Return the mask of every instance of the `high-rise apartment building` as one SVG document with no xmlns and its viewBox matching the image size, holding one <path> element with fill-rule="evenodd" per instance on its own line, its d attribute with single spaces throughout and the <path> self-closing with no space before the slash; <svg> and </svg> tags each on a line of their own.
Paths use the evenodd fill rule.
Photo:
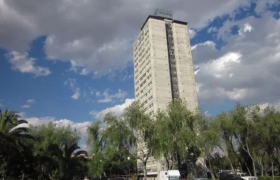
<svg viewBox="0 0 280 180">
<path fill-rule="evenodd" d="M 175 98 L 180 98 L 186 101 L 188 109 L 194 112 L 198 112 L 198 105 L 196 88 L 190 42 L 189 33 L 187 23 L 173 19 L 171 11 L 157 10 L 154 15 L 148 16 L 142 27 L 140 32 L 134 44 L 133 50 L 134 62 L 134 75 L 135 95 L 135 99 L 139 101 L 146 113 L 152 116 L 160 109 L 162 110 L 166 109 L 168 103 L 172 101 Z M 153 157 L 150 162 L 148 162 L 147 167 L 148 171 L 154 171 L 158 172 L 162 168 L 161 165 L 155 165 Z"/>
</svg>

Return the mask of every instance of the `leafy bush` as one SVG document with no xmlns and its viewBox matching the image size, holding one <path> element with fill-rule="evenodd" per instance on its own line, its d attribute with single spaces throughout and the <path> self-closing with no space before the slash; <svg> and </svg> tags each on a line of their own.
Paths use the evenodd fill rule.
<svg viewBox="0 0 280 180">
<path fill-rule="evenodd" d="M 258 180 L 280 180 L 280 176 L 274 176 L 274 178 L 271 176 L 258 176 Z"/>
</svg>

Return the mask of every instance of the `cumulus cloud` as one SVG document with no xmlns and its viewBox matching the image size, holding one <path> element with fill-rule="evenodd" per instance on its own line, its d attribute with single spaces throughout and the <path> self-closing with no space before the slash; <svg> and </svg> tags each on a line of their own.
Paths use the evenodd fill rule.
<svg viewBox="0 0 280 180">
<path fill-rule="evenodd" d="M 190 39 L 194 38 L 196 34 L 196 31 L 192 29 L 189 29 L 189 33 Z"/>
<path fill-rule="evenodd" d="M 276 4 L 280 4 L 278 0 L 267 0 L 263 1 L 258 1 L 258 3 L 256 3 L 255 12 L 260 15 L 264 13 L 267 9 L 267 8 L 271 8 L 272 6 Z"/>
<path fill-rule="evenodd" d="M 273 104 L 271 103 L 265 103 L 257 104 L 262 110 L 269 106 L 273 106 L 276 110 L 280 111 L 280 101 L 274 103 Z"/>
<path fill-rule="evenodd" d="M 221 56 L 219 51 L 216 51 L 216 46 L 215 42 L 208 40 L 209 41 L 204 41 L 206 42 L 196 44 L 191 47 L 193 58 L 194 63 L 197 64 L 201 64 L 199 63 L 203 62 L 215 59 Z"/>
<path fill-rule="evenodd" d="M 173 10 L 175 20 L 188 21 L 191 37 L 198 35 L 200 30 L 204 28 L 215 18 L 228 16 L 233 17 L 240 9 L 250 7 L 252 1 L 237 0 L 227 1 L 214 0 L 204 1 L 201 7 L 202 0 L 194 0 L 190 1 L 180 0 L 173 1 L 161 0 L 150 1 L 146 0 L 127 1 L 123 0 L 109 1 L 81 1 L 77 2 L 68 0 L 32 1 L 0 0 L 0 11 L 4 14 L 0 18 L 0 46 L 11 53 L 15 52 L 25 59 L 29 68 L 17 68 L 18 64 L 13 67 L 20 71 L 42 74 L 48 74 L 47 68 L 35 66 L 35 60 L 28 57 L 27 51 L 31 41 L 42 35 L 46 36 L 45 49 L 46 55 L 50 60 L 63 61 L 69 63 L 72 70 L 83 75 L 101 76 L 124 68 L 132 59 L 132 44 L 148 14 L 152 14 L 154 10 L 159 7 L 165 9 Z M 248 17 L 243 20 L 231 18 L 223 23 L 221 27 L 214 27 L 206 29 L 210 33 L 215 33 L 216 40 L 221 40 L 227 44 L 219 50 L 215 49 L 218 44 L 210 40 L 193 46 L 192 50 L 194 62 L 200 69 L 196 76 L 200 102 L 213 101 L 224 98 L 249 102 L 274 102 L 279 96 L 279 38 L 279 19 L 273 19 L 272 14 L 266 10 L 270 7 L 280 4 L 280 0 L 254 0 L 256 6 L 255 11 L 262 18 Z M 238 33 L 232 36 L 231 31 L 234 26 L 238 26 Z M 106 99 L 105 94 L 99 93 L 105 97 L 101 101 L 110 101 L 109 92 Z M 74 96 L 77 89 L 73 89 Z"/>
<path fill-rule="evenodd" d="M 86 137 L 86 134 L 87 128 L 92 122 L 87 121 L 83 122 L 74 122 L 70 120 L 66 119 L 57 119 L 54 117 L 49 116 L 43 117 L 24 117 L 23 115 L 23 119 L 27 120 L 30 125 L 37 126 L 50 123 L 51 122 L 57 125 L 62 127 L 63 126 L 65 127 L 70 126 L 74 131 L 74 129 L 80 132 L 82 138 Z"/>
<path fill-rule="evenodd" d="M 200 72 L 196 75 L 198 95 L 200 103 L 218 102 L 225 98 L 246 103 L 257 104 L 264 103 L 277 104 L 277 100 L 280 95 L 279 89 L 280 85 L 279 81 L 280 77 L 279 69 L 280 67 L 280 36 L 278 32 L 280 28 L 280 20 L 272 17 L 271 13 L 267 12 L 264 12 L 261 18 L 249 17 L 237 21 L 229 20 L 219 29 L 218 36 L 227 43 L 221 50 L 217 50 L 212 43 L 206 42 L 193 46 L 193 55 L 194 63 L 200 67 Z M 238 26 L 239 33 L 233 35 L 230 32 L 231 27 Z"/>
<path fill-rule="evenodd" d="M 100 111 L 96 111 L 94 110 L 89 112 L 89 114 L 93 115 L 93 117 L 99 120 L 103 119 L 106 114 L 110 112 L 111 113 L 112 113 L 117 116 L 123 115 L 122 114 L 125 108 L 129 107 L 134 100 L 135 99 L 126 99 L 124 103 L 123 104 L 119 104 L 112 107 L 110 107 Z"/>
<path fill-rule="evenodd" d="M 229 71 L 231 70 L 233 66 L 235 66 L 240 63 L 240 60 L 241 54 L 234 52 L 228 52 L 228 53 L 217 59 L 211 61 L 206 64 L 202 64 L 204 65 L 200 68 L 203 68 L 204 71 L 208 71 L 208 73 L 217 78 L 221 78 L 225 76 L 228 77 L 233 75 L 234 74 Z"/>
<path fill-rule="evenodd" d="M 36 76 L 46 76 L 50 74 L 51 72 L 48 68 L 37 66 L 35 66 L 35 60 L 37 59 L 31 58 L 29 57 L 28 53 L 21 53 L 14 51 L 13 51 L 8 54 L 7 53 L 7 58 L 8 58 L 10 63 L 13 65 L 13 69 L 16 70 L 17 70 L 23 73 L 31 73 L 35 75 Z"/>
<path fill-rule="evenodd" d="M 120 100 L 124 99 L 127 94 L 128 93 L 120 89 L 119 89 L 117 93 L 113 94 L 108 93 L 110 92 L 110 89 L 106 89 L 103 93 L 104 94 L 102 94 L 104 98 L 99 100 L 98 101 L 98 102 L 103 103 L 111 102 L 116 99 L 116 100 Z M 96 92 L 96 95 L 98 96 L 101 94 L 98 92 Z"/>
<path fill-rule="evenodd" d="M 109 1 L 97 1 L 99 0 L 87 1 L 83 0 L 78 3 L 74 1 L 64 0 L 36 1 L 29 1 L 25 2 L 14 0 L 0 0 L 0 9 L 2 13 L 0 20 L 1 33 L 0 34 L 0 47 L 12 51 L 16 51 L 22 54 L 28 50 L 30 42 L 36 38 L 42 36 L 46 36 L 45 48 L 46 56 L 51 60 L 58 60 L 68 62 L 72 67 L 71 69 L 82 75 L 102 76 L 113 71 L 122 70 L 132 59 L 132 44 L 147 16 L 153 13 L 158 7 L 173 11 L 174 17 L 176 19 L 188 22 L 190 27 L 197 29 L 202 28 L 215 18 L 227 14 L 234 14 L 236 9 L 242 7 L 249 7 L 250 1 L 237 0 L 235 1 L 222 1 L 218 0 L 205 1 L 201 7 L 201 0 L 192 0 L 191 2 L 182 0 L 176 0 L 176 2 L 165 0 L 144 1 L 140 0 L 128 1 L 123 0 Z M 195 36 L 195 30 L 190 30 L 191 37 Z M 45 75 L 49 72 L 44 69 L 40 69 Z"/>
<path fill-rule="evenodd" d="M 246 23 L 243 25 L 243 28 L 239 29 L 238 34 L 241 35 L 242 35 L 247 32 L 251 32 L 253 29 L 253 28 L 250 24 Z"/>
</svg>

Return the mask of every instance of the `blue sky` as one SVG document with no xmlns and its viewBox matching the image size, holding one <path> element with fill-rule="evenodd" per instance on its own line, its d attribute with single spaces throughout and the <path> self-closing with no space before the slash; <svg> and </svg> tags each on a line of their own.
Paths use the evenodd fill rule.
<svg viewBox="0 0 280 180">
<path fill-rule="evenodd" d="M 176 0 L 172 1 L 162 0 L 151 1 L 147 0 L 85 1 L 54 0 L 50 1 L 32 1 L 0 0 L 0 108 L 16 110 L 32 124 L 42 124 L 52 121 L 62 125 L 69 124 L 78 129 L 84 134 L 88 124 L 101 118 L 110 111 L 118 115 L 134 100 L 133 73 L 132 44 L 147 16 L 153 13 L 155 9 L 160 8 L 173 11 L 174 19 L 189 22 L 194 65 L 200 69 L 196 76 L 199 104 L 200 108 L 208 114 L 213 115 L 230 109 L 238 102 L 245 104 L 258 104 L 262 106 L 272 105 L 279 109 L 280 105 L 279 95 L 280 79 L 280 0 L 230 0 L 226 1 L 214 0 L 205 1 L 193 0 Z"/>
</svg>

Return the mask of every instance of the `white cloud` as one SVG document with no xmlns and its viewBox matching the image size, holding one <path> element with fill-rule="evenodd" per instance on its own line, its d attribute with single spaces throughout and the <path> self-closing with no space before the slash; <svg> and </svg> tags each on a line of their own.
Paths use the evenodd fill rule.
<svg viewBox="0 0 280 180">
<path fill-rule="evenodd" d="M 46 54 L 49 59 L 67 62 L 71 65 L 73 70 L 83 75 L 90 74 L 94 76 L 101 76 L 109 73 L 108 68 L 113 71 L 122 70 L 131 61 L 132 51 L 132 45 L 134 40 L 146 18 L 149 14 L 153 14 L 154 10 L 159 7 L 173 10 L 174 18 L 180 20 L 188 22 L 190 28 L 200 29 L 209 23 L 213 19 L 227 14 L 231 15 L 235 13 L 238 8 L 250 7 L 250 1 L 236 0 L 229 1 L 211 0 L 203 2 L 204 6 L 201 6 L 202 1 L 194 0 L 188 1 L 176 0 L 176 2 L 165 0 L 144 1 L 140 0 L 128 1 L 122 0 L 110 2 L 97 0 L 76 2 L 67 0 L 47 1 L 42 2 L 36 1 L 25 2 L 14 0 L 5 1 L 0 0 L 0 10 L 2 14 L 0 21 L 1 32 L 0 37 L 0 46 L 9 51 L 17 51 L 21 53 L 28 51 L 29 45 L 35 38 L 46 35 L 45 50 Z M 191 29 L 190 33 L 192 38 L 195 33 Z M 255 1 L 258 5 L 261 0 Z"/>
<path fill-rule="evenodd" d="M 88 113 L 94 116 L 94 118 L 95 118 L 99 120 L 102 120 L 106 114 L 110 112 L 111 113 L 115 114 L 117 116 L 123 115 L 122 114 L 125 108 L 129 107 L 134 100 L 135 99 L 126 99 L 124 103 L 122 104 L 116 105 L 112 107 L 110 107 L 100 111 L 92 111 Z"/>
<path fill-rule="evenodd" d="M 257 14 L 261 14 L 265 12 L 266 11 L 268 7 L 272 7 L 272 5 L 279 4 L 280 4 L 278 0 L 261 0 L 259 1 L 257 2 L 259 3 L 256 3 L 255 11 Z"/>
<path fill-rule="evenodd" d="M 217 27 L 211 27 L 209 28 L 208 28 L 207 32 L 210 33 L 217 32 L 218 31 Z"/>
<path fill-rule="evenodd" d="M 103 103 L 111 102 L 113 100 L 109 97 L 106 97 L 103 99 L 98 100 L 98 102 Z"/>
<path fill-rule="evenodd" d="M 49 123 L 50 122 L 54 122 L 55 120 L 55 118 L 53 117 L 48 116 L 44 117 L 39 117 L 41 118 L 37 117 L 25 117 L 25 114 L 22 114 L 22 118 L 28 121 L 28 123 L 32 125 L 37 126 Z"/>
<path fill-rule="evenodd" d="M 219 102 L 225 98 L 244 103 L 256 104 L 261 103 L 266 103 L 275 104 L 279 98 L 280 94 L 278 90 L 280 86 L 280 75 L 279 71 L 280 67 L 280 36 L 278 32 L 280 28 L 280 20 L 274 19 L 270 13 L 268 12 L 262 14 L 262 18 L 249 17 L 236 21 L 227 21 L 219 30 L 218 37 L 227 43 L 219 50 L 215 49 L 213 43 L 206 42 L 193 46 L 193 57 L 195 65 L 199 66 L 200 70 L 196 77 L 199 101 L 200 105 L 212 102 Z M 242 35 L 238 34 L 234 35 L 230 34 L 230 29 L 234 26 L 238 26 Z"/>
<path fill-rule="evenodd" d="M 67 79 L 64 83 L 64 85 L 69 85 L 74 94 L 71 96 L 72 99 L 77 100 L 79 99 L 81 95 L 81 91 L 80 89 L 77 85 L 76 79 L 70 78 L 71 79 Z M 86 92 L 84 90 L 83 94 L 84 98 L 86 96 Z"/>
<path fill-rule="evenodd" d="M 23 73 L 31 73 L 37 76 L 46 76 L 50 74 L 52 72 L 47 68 L 42 67 L 38 66 L 35 66 L 35 59 L 33 58 L 27 57 L 29 56 L 28 53 L 21 53 L 14 51 L 13 51 L 8 54 L 7 55 L 8 58 L 10 63 L 13 65 L 13 69 L 16 70 L 17 70 Z"/>
<path fill-rule="evenodd" d="M 194 66 L 194 74 L 197 75 L 197 74 L 200 70 L 200 67 L 198 66 Z"/>
<path fill-rule="evenodd" d="M 28 98 L 27 103 L 35 103 L 35 100 L 33 99 L 29 99 Z"/>
<path fill-rule="evenodd" d="M 212 46 L 210 47 L 215 48 L 215 43 L 212 41 L 207 41 L 202 43 L 196 44 L 193 46 L 191 48 L 192 51 L 196 49 L 197 47 L 202 46 Z"/>
<path fill-rule="evenodd" d="M 76 86 L 76 79 L 70 78 L 71 79 L 67 79 L 64 83 L 64 85 L 68 85 L 72 88 L 75 88 Z"/>
<path fill-rule="evenodd" d="M 80 73 L 82 75 L 87 75 L 91 72 L 89 71 L 85 68 L 84 67 Z"/>
<path fill-rule="evenodd" d="M 226 94 L 229 98 L 229 99 L 238 101 L 243 100 L 246 96 L 247 95 L 250 93 L 248 89 L 239 89 L 235 88 L 231 91 L 227 91 Z"/>
<path fill-rule="evenodd" d="M 204 115 L 208 117 L 211 117 L 211 114 L 207 111 L 206 111 L 202 113 L 204 114 Z"/>
<path fill-rule="evenodd" d="M 219 78 L 226 75 L 228 76 L 231 74 L 230 71 L 232 68 L 232 66 L 236 66 L 235 65 L 240 63 L 241 54 L 234 52 L 228 52 L 228 53 L 218 59 L 214 60 L 213 60 L 210 62 L 201 67 L 205 71 L 209 71 L 209 74 L 211 74 L 216 77 Z"/>
<path fill-rule="evenodd" d="M 196 31 L 192 29 L 189 29 L 189 33 L 190 39 L 194 38 L 196 35 Z"/>
<path fill-rule="evenodd" d="M 103 103 L 112 102 L 110 101 L 116 100 L 114 99 L 120 100 L 124 99 L 127 94 L 128 93 L 120 89 L 119 89 L 117 93 L 113 94 L 111 94 L 109 93 L 110 89 L 106 89 L 103 93 L 103 97 L 105 98 L 98 100 L 98 102 Z"/>
<path fill-rule="evenodd" d="M 34 105 L 35 101 L 34 99 L 28 99 L 26 102 L 27 104 L 21 106 L 21 108 L 30 108 L 33 103 Z"/>
<path fill-rule="evenodd" d="M 18 117 L 22 117 L 20 118 L 25 117 L 25 112 L 17 112 L 16 114 L 20 116 Z"/>
<path fill-rule="evenodd" d="M 20 107 L 24 108 L 30 108 L 30 105 L 26 104 Z"/>
<path fill-rule="evenodd" d="M 246 23 L 242 26 L 244 27 L 240 29 L 239 28 L 238 33 L 241 37 L 242 38 L 243 38 L 247 35 L 244 34 L 251 32 L 253 29 L 253 28 L 250 24 Z"/>
<path fill-rule="evenodd" d="M 269 106 L 273 106 L 276 110 L 280 111 L 280 101 L 278 101 L 274 103 L 262 103 L 258 104 L 258 105 L 262 110 Z"/>
<path fill-rule="evenodd" d="M 81 94 L 80 89 L 78 88 L 73 91 L 75 92 L 72 96 L 71 95 L 72 99 L 76 100 L 79 99 L 79 98 Z"/>
<path fill-rule="evenodd" d="M 96 93 L 96 97 L 99 97 L 100 96 L 100 92 L 98 90 Z"/>
<path fill-rule="evenodd" d="M 86 134 L 87 128 L 92 122 L 87 121 L 83 122 L 74 122 L 70 120 L 66 119 L 55 119 L 55 117 L 45 116 L 47 117 L 23 117 L 23 119 L 27 120 L 29 124 L 34 125 L 32 126 L 37 126 L 50 123 L 51 122 L 59 126 L 63 126 L 65 127 L 70 126 L 72 130 L 76 129 L 79 132 L 81 133 L 81 138 L 86 137 Z"/>
</svg>

